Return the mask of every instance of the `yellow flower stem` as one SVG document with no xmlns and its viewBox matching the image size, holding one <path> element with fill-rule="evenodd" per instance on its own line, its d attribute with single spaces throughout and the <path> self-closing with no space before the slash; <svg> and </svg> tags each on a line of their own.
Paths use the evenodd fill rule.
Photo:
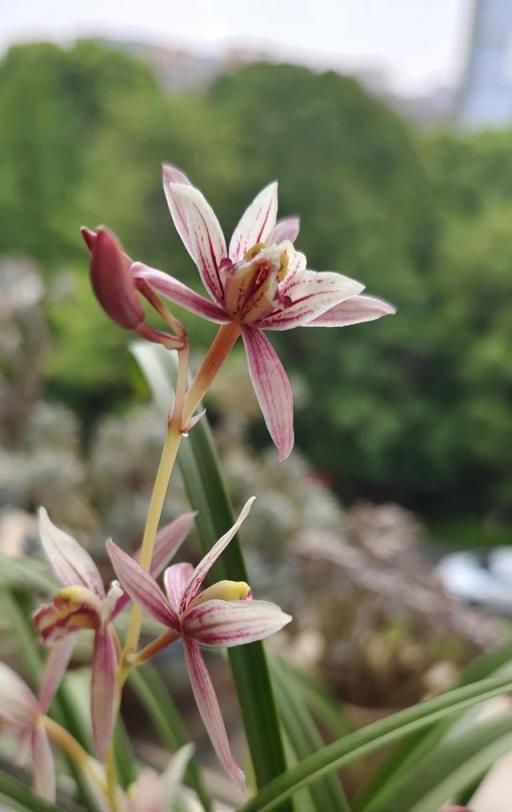
<svg viewBox="0 0 512 812">
<path fill-rule="evenodd" d="M 183 413 L 183 421 L 186 422 L 194 412 L 204 396 L 239 336 L 241 332 L 241 326 L 236 322 L 231 322 L 220 327 L 205 357 L 185 398 Z"/>
<path fill-rule="evenodd" d="M 43 716 L 43 723 L 47 733 L 54 743 L 58 745 L 84 774 L 88 776 L 90 780 L 96 783 L 103 793 L 107 793 L 107 787 L 105 782 L 101 780 L 100 776 L 91 768 L 91 760 L 88 754 L 68 731 L 48 716 Z"/>
<path fill-rule="evenodd" d="M 143 648 L 135 655 L 130 659 L 130 663 L 135 666 L 144 664 L 165 648 L 180 639 L 181 634 L 173 629 L 169 629 L 168 631 L 164 632 Z"/>
</svg>

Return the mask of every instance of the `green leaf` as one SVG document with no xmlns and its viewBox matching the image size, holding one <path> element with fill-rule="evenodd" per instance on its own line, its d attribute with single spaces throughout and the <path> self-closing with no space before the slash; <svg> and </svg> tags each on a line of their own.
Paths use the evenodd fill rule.
<svg viewBox="0 0 512 812">
<path fill-rule="evenodd" d="M 363 728 L 325 747 L 304 759 L 284 774 L 276 778 L 241 808 L 241 812 L 267 812 L 280 804 L 300 788 L 307 785 L 322 775 L 353 761 L 398 738 L 446 716 L 503 693 L 512 689 L 512 674 L 482 680 L 475 684 L 459 688 L 435 698 L 389 716 Z"/>
<path fill-rule="evenodd" d="M 189 741 L 190 737 L 163 681 L 153 666 L 147 664 L 132 670 L 129 676 L 129 682 L 136 695 L 150 717 L 164 745 L 174 752 Z M 195 790 L 204 808 L 208 812 L 212 808 L 211 800 L 204 786 L 196 759 L 191 758 L 185 774 L 185 782 Z"/>
<path fill-rule="evenodd" d="M 357 810 L 363 809 L 368 802 L 376 797 L 390 784 L 394 784 L 403 773 L 407 773 L 435 748 L 452 727 L 459 724 L 463 714 L 457 714 L 416 732 L 400 741 L 359 795 L 355 804 Z M 509 666 L 512 662 L 512 642 L 508 642 L 501 647 L 478 657 L 463 670 L 458 681 L 458 686 L 467 685 L 489 676 Z M 474 713 L 473 708 L 469 713 Z M 467 712 L 463 715 L 467 717 Z"/>
<path fill-rule="evenodd" d="M 297 691 L 297 683 L 291 678 L 289 669 L 275 658 L 271 659 L 271 670 L 277 694 L 279 698 L 278 706 L 281 719 L 291 745 L 298 760 L 320 749 L 324 743 L 312 719 L 306 706 L 301 692 Z M 309 788 L 315 809 L 336 812 L 350 812 L 350 807 L 343 793 L 340 782 L 335 774 L 329 774 L 312 784 Z"/>
<path fill-rule="evenodd" d="M 416 768 L 401 777 L 401 781 L 388 786 L 385 791 L 363 808 L 365 812 L 434 812 L 458 792 L 470 785 L 498 758 L 510 749 L 512 742 L 512 714 L 508 713 L 498 718 L 472 725 L 471 729 L 465 729 L 456 736 L 452 736 L 437 747 Z"/>
<path fill-rule="evenodd" d="M 137 780 L 137 774 L 136 761 L 130 738 L 122 718 L 119 715 L 114 732 L 113 741 L 114 750 L 117 768 L 117 775 L 119 784 L 125 789 Z"/>
<path fill-rule="evenodd" d="M 350 733 L 352 729 L 344 714 L 343 708 L 340 703 L 321 682 L 310 674 L 306 673 L 291 665 L 281 658 L 271 657 L 271 663 L 276 659 L 286 671 L 287 676 L 294 684 L 312 713 L 333 738 L 339 738 Z"/>
<path fill-rule="evenodd" d="M 253 765 L 257 786 L 263 786 L 286 770 L 286 758 L 265 650 L 261 641 L 229 649 L 228 654 Z M 202 420 L 182 443 L 178 461 L 190 504 L 198 513 L 196 523 L 202 548 L 205 553 L 213 544 L 234 522 L 233 511 L 220 472 L 211 436 L 206 421 Z M 174 356 L 162 347 L 138 342 L 132 346 L 132 350 L 148 381 L 156 401 L 165 415 L 168 411 L 176 368 Z M 213 579 L 249 580 L 238 539 L 234 538 L 212 572 Z M 292 807 L 288 803 L 282 807 L 282 812 L 291 812 Z"/>
<path fill-rule="evenodd" d="M 0 769 L 0 807 L 17 812 L 62 812 L 62 809 L 43 800 L 32 792 L 29 788 L 5 772 Z"/>
</svg>

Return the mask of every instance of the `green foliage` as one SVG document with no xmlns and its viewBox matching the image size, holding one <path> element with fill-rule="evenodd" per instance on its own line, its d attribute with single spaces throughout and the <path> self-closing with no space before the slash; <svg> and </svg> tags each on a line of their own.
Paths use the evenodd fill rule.
<svg viewBox="0 0 512 812">
<path fill-rule="evenodd" d="M 120 234 L 130 255 L 162 268 L 200 289 L 198 276 L 171 224 L 161 188 L 159 163 L 167 159 L 183 167 L 211 200 L 228 235 L 248 201 L 266 182 L 279 177 L 281 214 L 301 213 L 303 229 L 298 241 L 314 268 L 339 270 L 366 283 L 368 291 L 392 299 L 400 309 L 397 318 L 341 330 L 300 330 L 272 337 L 290 371 L 304 377 L 310 394 L 297 414 L 297 440 L 311 460 L 345 497 L 395 498 L 431 513 L 466 511 L 469 502 L 475 515 L 507 510 L 512 494 L 509 411 L 511 376 L 508 360 L 511 245 L 508 232 L 512 193 L 511 131 L 461 136 L 451 133 L 416 135 L 381 102 L 365 93 L 355 80 L 287 65 L 254 64 L 220 78 L 203 94 L 174 97 L 158 86 L 147 65 L 92 42 L 81 42 L 69 50 L 45 44 L 14 47 L 0 64 L 0 221 L 0 253 L 24 252 L 40 259 L 51 284 L 65 268 L 71 279 L 71 294 L 50 305 L 54 338 L 46 372 L 54 394 L 69 400 L 88 419 L 123 402 L 133 389 L 131 370 L 123 349 L 127 338 L 110 323 L 96 305 L 87 287 L 87 258 L 78 235 L 79 225 L 105 222 Z M 213 329 L 194 316 L 184 316 L 197 348 L 205 345 Z M 267 443 L 266 433 L 256 428 L 256 440 Z"/>
</svg>

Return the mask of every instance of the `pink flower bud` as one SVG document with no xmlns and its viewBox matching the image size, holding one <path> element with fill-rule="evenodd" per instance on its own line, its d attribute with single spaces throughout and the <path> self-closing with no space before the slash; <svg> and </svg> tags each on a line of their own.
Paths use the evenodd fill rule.
<svg viewBox="0 0 512 812">
<path fill-rule="evenodd" d="M 91 253 L 91 264 L 90 273 L 92 286 L 96 296 L 101 305 L 111 319 L 121 326 L 128 329 L 136 329 L 144 320 L 144 311 L 139 299 L 130 269 L 132 264 L 131 260 L 123 251 L 121 245 L 115 236 L 105 228 L 101 227 L 95 232 L 83 227 L 81 231 L 84 240 Z"/>
</svg>

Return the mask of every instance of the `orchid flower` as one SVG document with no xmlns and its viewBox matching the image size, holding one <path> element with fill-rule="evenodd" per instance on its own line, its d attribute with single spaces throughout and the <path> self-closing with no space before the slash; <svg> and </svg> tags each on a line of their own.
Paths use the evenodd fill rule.
<svg viewBox="0 0 512 812">
<path fill-rule="evenodd" d="M 171 566 L 164 571 L 165 593 L 150 574 L 112 542 L 108 542 L 107 547 L 115 572 L 124 590 L 170 631 L 161 636 L 163 644 L 169 644 L 182 637 L 184 646 L 187 669 L 199 711 L 218 757 L 229 775 L 241 788 L 245 790 L 245 776 L 233 758 L 217 698 L 200 647 L 230 647 L 263 639 L 278 631 L 292 619 L 276 605 L 262 600 L 252 600 L 251 588 L 244 582 L 221 581 L 203 590 L 202 585 L 210 569 L 230 542 L 249 513 L 254 497 L 246 503 L 233 527 L 220 538 L 195 568 L 190 563 L 180 563 Z M 145 649 L 149 656 L 162 648 L 156 641 Z"/>
<path fill-rule="evenodd" d="M 116 705 L 116 671 L 118 663 L 117 641 L 112 623 L 130 600 L 129 595 L 123 595 L 118 583 L 114 582 L 106 593 L 99 571 L 92 558 L 75 540 L 52 523 L 45 509 L 41 508 L 39 512 L 40 537 L 47 557 L 57 576 L 64 586 L 50 602 L 40 607 L 35 613 L 33 618 L 41 641 L 50 645 L 66 638 L 74 639 L 77 632 L 83 629 L 91 629 L 94 633 L 94 649 L 92 665 L 91 704 L 91 715 L 96 751 L 100 759 L 105 757 L 111 735 Z M 163 570 L 184 540 L 191 527 L 195 513 L 185 513 L 158 533 L 150 571 L 156 576 Z"/>
<path fill-rule="evenodd" d="M 182 803 L 181 792 L 184 773 L 193 752 L 193 745 L 188 744 L 179 749 L 171 759 L 168 766 L 163 773 L 159 774 L 151 768 L 144 767 L 139 774 L 137 780 L 124 791 L 118 788 L 116 801 L 120 812 L 170 812 L 173 802 L 179 797 Z M 97 776 L 97 781 L 91 787 L 99 807 L 105 812 L 110 812 L 111 806 L 108 798 L 97 790 L 97 786 L 106 783 L 104 767 L 99 763 L 91 759 L 89 771 Z M 183 802 L 179 807 L 183 809 Z"/>
<path fill-rule="evenodd" d="M 32 751 L 34 791 L 50 802 L 55 800 L 55 779 L 54 760 L 44 723 L 44 718 L 67 667 L 73 646 L 70 640 L 63 640 L 54 647 L 47 661 L 45 668 L 39 693 L 37 697 L 19 676 L 5 663 L 0 663 L 0 723 L 16 734 L 18 743 L 17 758 L 21 764 L 25 761 L 28 749 Z"/>
<path fill-rule="evenodd" d="M 228 247 L 220 225 L 213 210 L 202 194 L 179 169 L 166 164 L 163 168 L 164 190 L 174 224 L 188 252 L 195 263 L 210 299 L 201 296 L 173 277 L 138 262 L 130 266 L 136 285 L 144 283 L 179 305 L 215 323 L 237 325 L 243 337 L 251 379 L 268 429 L 283 461 L 289 454 L 294 444 L 292 391 L 284 368 L 264 332 L 268 330 L 284 331 L 297 327 L 340 327 L 373 320 L 395 312 L 393 306 L 383 300 L 361 294 L 364 285 L 339 273 L 308 271 L 304 254 L 295 250 L 293 243 L 299 232 L 299 219 L 294 217 L 277 222 L 277 183 L 271 183 L 260 192 L 244 213 L 233 234 Z"/>
</svg>

